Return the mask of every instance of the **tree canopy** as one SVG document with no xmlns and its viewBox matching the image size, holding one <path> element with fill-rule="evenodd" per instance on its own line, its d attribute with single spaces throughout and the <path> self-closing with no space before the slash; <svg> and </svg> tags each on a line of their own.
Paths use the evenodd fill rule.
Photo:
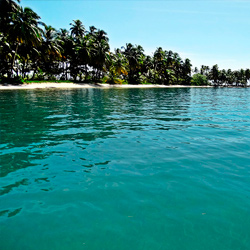
<svg viewBox="0 0 250 250">
<path fill-rule="evenodd" d="M 199 71 L 196 67 L 193 71 L 190 59 L 182 59 L 178 53 L 158 47 L 155 51 L 152 56 L 146 55 L 142 46 L 128 43 L 112 52 L 110 50 L 109 39 L 107 33 L 103 30 L 91 25 L 87 31 L 81 20 L 73 20 L 70 24 L 70 30 L 63 29 L 57 30 L 51 26 L 41 22 L 39 15 L 31 9 L 27 7 L 23 8 L 20 4 L 20 1 L 8 0 L 0 0 L 0 79 L 4 80 L 19 79 L 46 80 L 69 80 L 73 81 L 121 83 L 126 82 L 134 84 L 148 83 L 170 85 L 176 84 L 180 85 L 203 84 L 208 84 L 228 86 L 245 86 L 250 79 L 250 69 L 241 69 L 237 71 L 227 70 L 219 70 L 218 64 L 210 67 L 202 65 Z"/>
</svg>

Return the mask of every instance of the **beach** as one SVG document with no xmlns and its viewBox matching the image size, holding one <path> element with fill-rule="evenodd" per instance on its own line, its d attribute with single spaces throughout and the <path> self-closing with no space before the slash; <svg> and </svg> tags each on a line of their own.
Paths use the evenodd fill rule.
<svg viewBox="0 0 250 250">
<path fill-rule="evenodd" d="M 164 85 L 146 84 L 134 85 L 130 84 L 126 84 L 122 85 L 118 84 L 114 85 L 97 83 L 93 84 L 94 83 L 63 83 L 49 82 L 51 83 L 46 82 L 42 82 L 40 83 L 31 83 L 19 85 L 9 85 L 11 84 L 0 85 L 0 90 L 4 90 L 25 89 L 39 89 L 56 88 L 60 88 L 65 89 L 70 88 L 74 89 L 79 88 L 196 88 L 204 87 L 208 88 L 213 86 L 195 86 L 175 85 Z"/>
</svg>

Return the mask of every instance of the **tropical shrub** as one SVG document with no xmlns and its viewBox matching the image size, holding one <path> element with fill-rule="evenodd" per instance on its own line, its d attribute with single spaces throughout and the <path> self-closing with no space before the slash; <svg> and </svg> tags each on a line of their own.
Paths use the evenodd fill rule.
<svg viewBox="0 0 250 250">
<path fill-rule="evenodd" d="M 209 83 L 207 77 L 204 75 L 197 73 L 198 74 L 194 74 L 192 77 L 191 81 L 191 85 L 198 86 L 204 86 L 209 85 Z"/>
</svg>

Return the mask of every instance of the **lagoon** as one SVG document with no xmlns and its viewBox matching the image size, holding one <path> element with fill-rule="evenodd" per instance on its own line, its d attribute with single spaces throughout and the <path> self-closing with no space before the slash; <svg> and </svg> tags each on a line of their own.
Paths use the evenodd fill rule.
<svg viewBox="0 0 250 250">
<path fill-rule="evenodd" d="M 250 88 L 212 88 L 92 89 L 81 89 L 0 90 L 0 245 L 3 250 L 30 250 L 127 249 L 214 250 L 250 249 L 250 218 L 249 214 L 250 200 Z"/>
</svg>

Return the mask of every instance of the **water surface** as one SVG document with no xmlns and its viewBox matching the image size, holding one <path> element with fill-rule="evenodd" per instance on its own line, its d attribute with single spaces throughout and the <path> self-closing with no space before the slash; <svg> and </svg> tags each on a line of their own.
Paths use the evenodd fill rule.
<svg viewBox="0 0 250 250">
<path fill-rule="evenodd" d="M 0 246 L 1 250 L 27 250 L 130 249 L 209 250 L 213 249 L 228 250 L 250 249 L 250 114 L 250 89 L 179 89 L 84 89 L 62 90 L 16 90 L 0 92 Z"/>
</svg>

